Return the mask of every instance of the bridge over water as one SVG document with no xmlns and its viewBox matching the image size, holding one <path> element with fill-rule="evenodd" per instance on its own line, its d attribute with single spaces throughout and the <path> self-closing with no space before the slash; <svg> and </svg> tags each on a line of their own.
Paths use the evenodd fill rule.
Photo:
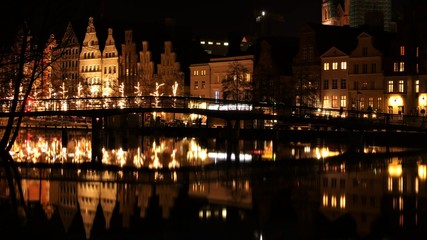
<svg viewBox="0 0 427 240">
<path fill-rule="evenodd" d="M 412 116 L 360 111 L 333 109 L 293 106 L 261 102 L 235 101 L 223 100 L 208 98 L 171 96 L 130 96 L 124 97 L 80 98 L 54 99 L 31 99 L 26 102 L 24 113 L 10 111 L 12 100 L 0 100 L 0 118 L 23 115 L 25 117 L 58 116 L 74 116 L 94 118 L 101 118 L 119 115 L 156 112 L 192 114 L 196 114 L 230 121 L 253 120 L 274 122 L 274 127 L 283 129 L 307 127 L 326 130 L 364 130 L 409 131 L 426 132 L 425 116 Z M 23 102 L 19 101 L 17 106 L 22 106 Z"/>
</svg>

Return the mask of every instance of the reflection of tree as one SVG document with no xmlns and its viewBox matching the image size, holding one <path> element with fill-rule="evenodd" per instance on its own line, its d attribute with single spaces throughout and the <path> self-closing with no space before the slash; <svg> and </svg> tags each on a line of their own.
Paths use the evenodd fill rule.
<svg viewBox="0 0 427 240">
<path fill-rule="evenodd" d="M 252 83 L 250 82 L 249 71 L 247 67 L 236 61 L 231 63 L 230 63 L 228 71 L 226 77 L 222 80 L 223 94 L 223 99 L 230 100 L 252 100 Z"/>
</svg>

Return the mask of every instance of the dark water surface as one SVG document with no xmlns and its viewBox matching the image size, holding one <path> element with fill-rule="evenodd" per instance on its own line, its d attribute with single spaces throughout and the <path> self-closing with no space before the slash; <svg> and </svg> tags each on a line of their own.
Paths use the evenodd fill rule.
<svg viewBox="0 0 427 240">
<path fill-rule="evenodd" d="M 146 137 L 127 138 L 119 137 L 110 137 L 102 152 L 102 167 L 89 164 L 92 154 L 89 134 L 76 133 L 68 135 L 65 142 L 61 133 L 21 133 L 12 153 L 23 178 L 21 182 L 25 201 L 29 210 L 26 218 L 13 217 L 8 183 L 1 167 L 0 192 L 0 239 L 264 239 L 425 239 L 427 228 L 427 215 L 426 154 L 406 148 L 365 145 L 362 153 L 347 154 L 348 147 L 318 139 L 308 142 L 240 141 L 233 151 L 228 151 L 229 144 L 213 139 Z"/>
</svg>

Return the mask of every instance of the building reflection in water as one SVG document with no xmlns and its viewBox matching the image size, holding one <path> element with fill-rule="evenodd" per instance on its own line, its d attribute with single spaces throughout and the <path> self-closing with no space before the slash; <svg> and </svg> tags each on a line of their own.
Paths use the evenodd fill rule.
<svg viewBox="0 0 427 240">
<path fill-rule="evenodd" d="M 202 144 L 196 138 L 162 138 L 142 137 L 135 147 L 103 148 L 103 163 L 124 167 L 135 167 L 131 169 L 119 168 L 114 171 L 87 170 L 75 168 L 71 169 L 55 167 L 40 168 L 32 167 L 19 167 L 23 177 L 22 184 L 26 201 L 40 204 L 47 219 L 58 217 L 66 233 L 76 228 L 76 222 L 80 222 L 82 235 L 89 239 L 93 236 L 94 226 L 101 223 L 103 229 L 108 230 L 113 222 L 126 230 L 136 225 L 138 221 L 155 217 L 159 219 L 185 219 L 189 222 L 218 221 L 222 223 L 229 221 L 243 222 L 244 230 L 248 236 L 268 239 L 268 235 L 294 235 L 307 239 L 319 236 L 346 234 L 350 236 L 372 236 L 373 232 L 389 236 L 408 229 L 413 233 L 424 228 L 427 220 L 425 212 L 427 187 L 426 182 L 426 161 L 422 155 L 390 157 L 377 160 L 373 158 L 361 160 L 344 158 L 329 162 L 328 156 L 335 156 L 343 153 L 343 148 L 331 145 L 324 147 L 308 143 L 279 143 L 275 147 L 273 141 L 241 142 L 240 161 L 260 161 L 273 163 L 284 160 L 292 160 L 268 169 L 259 168 L 213 167 L 199 168 L 199 166 L 212 166 L 227 159 L 227 152 L 214 141 Z M 65 148 L 58 136 L 45 136 L 27 135 L 19 138 L 13 149 L 13 155 L 16 161 L 54 163 L 60 162 L 79 163 L 89 161 L 90 152 L 89 135 L 75 135 L 70 137 Z M 8 197 L 7 182 L 1 178 L 1 197 Z M 380 152 L 383 148 L 370 146 L 364 151 Z M 305 158 L 309 160 L 302 165 L 294 164 Z M 196 167 L 190 172 L 188 167 Z M 387 151 L 398 151 L 388 148 Z"/>
</svg>

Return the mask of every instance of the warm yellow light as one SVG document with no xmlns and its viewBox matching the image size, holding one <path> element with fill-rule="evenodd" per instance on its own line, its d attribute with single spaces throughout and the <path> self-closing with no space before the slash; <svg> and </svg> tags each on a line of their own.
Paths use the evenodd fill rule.
<svg viewBox="0 0 427 240">
<path fill-rule="evenodd" d="M 389 99 L 389 105 L 392 106 L 402 106 L 403 104 L 403 100 L 401 96 L 391 96 Z"/>
<path fill-rule="evenodd" d="M 421 164 L 423 165 L 418 165 L 418 175 L 421 180 L 426 180 L 427 174 L 427 168 L 425 164 Z"/>
<path fill-rule="evenodd" d="M 401 164 L 393 163 L 391 163 L 388 167 L 388 172 L 391 177 L 397 177 L 401 176 L 402 172 L 402 168 Z"/>
<path fill-rule="evenodd" d="M 224 208 L 222 210 L 222 218 L 225 220 L 227 217 L 227 210 L 228 209 Z"/>
</svg>

